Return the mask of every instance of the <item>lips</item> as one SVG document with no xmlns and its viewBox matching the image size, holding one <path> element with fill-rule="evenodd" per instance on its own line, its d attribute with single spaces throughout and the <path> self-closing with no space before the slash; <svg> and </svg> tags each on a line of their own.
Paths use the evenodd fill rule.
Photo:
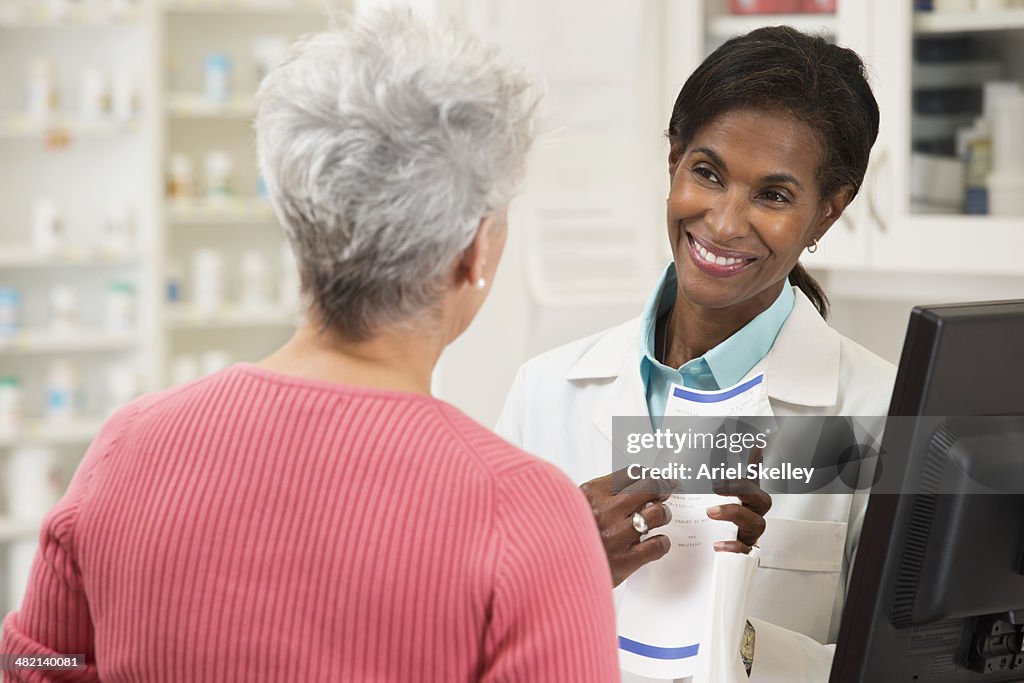
<svg viewBox="0 0 1024 683">
<path fill-rule="evenodd" d="M 696 266 L 703 272 L 716 277 L 728 277 L 741 272 L 751 266 L 758 258 L 756 254 L 721 249 L 695 237 L 691 234 L 687 233 L 689 253 Z"/>
</svg>

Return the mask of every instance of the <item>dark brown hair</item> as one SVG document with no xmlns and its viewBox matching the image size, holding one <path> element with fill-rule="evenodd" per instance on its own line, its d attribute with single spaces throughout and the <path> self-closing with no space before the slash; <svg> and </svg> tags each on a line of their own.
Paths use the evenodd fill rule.
<svg viewBox="0 0 1024 683">
<path fill-rule="evenodd" d="M 799 118 L 815 132 L 822 154 L 818 175 L 818 187 L 821 197 L 828 197 L 846 187 L 851 188 L 851 200 L 859 191 L 879 129 L 879 109 L 866 77 L 864 63 L 855 52 L 785 26 L 762 28 L 729 40 L 709 56 L 686 81 L 676 99 L 668 129 L 669 141 L 681 151 L 686 149 L 700 129 L 722 114 L 741 109 L 782 112 Z M 829 304 L 823 289 L 798 262 L 789 275 L 790 282 L 799 287 L 814 304 L 823 317 L 827 317 Z"/>
</svg>

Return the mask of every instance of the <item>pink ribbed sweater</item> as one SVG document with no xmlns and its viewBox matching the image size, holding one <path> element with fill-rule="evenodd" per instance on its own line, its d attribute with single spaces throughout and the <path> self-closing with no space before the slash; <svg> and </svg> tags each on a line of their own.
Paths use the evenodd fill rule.
<svg viewBox="0 0 1024 683">
<path fill-rule="evenodd" d="M 587 683 L 619 680 L 609 571 L 586 500 L 560 472 L 514 448 L 445 403 L 425 396 L 292 378 L 248 365 L 238 365 L 204 379 L 135 401 L 110 419 L 87 453 L 66 495 L 47 517 L 24 604 L 4 621 L 0 653 L 88 655 L 88 670 L 62 673 L 6 672 L 4 680 L 50 680 L 159 683 L 294 682 L 490 681 Z"/>
</svg>

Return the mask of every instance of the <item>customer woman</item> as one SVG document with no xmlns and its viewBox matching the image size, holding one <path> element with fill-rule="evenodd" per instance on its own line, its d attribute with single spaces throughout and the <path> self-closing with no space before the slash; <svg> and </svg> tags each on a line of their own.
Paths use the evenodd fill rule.
<svg viewBox="0 0 1024 683">
<path fill-rule="evenodd" d="M 6 618 L 0 652 L 24 655 L 85 654 L 83 670 L 59 673 L 59 681 L 223 682 L 228 681 L 618 681 L 610 575 L 586 500 L 561 472 L 509 445 L 429 393 L 431 372 L 442 350 L 468 326 L 486 296 L 505 243 L 505 214 L 531 144 L 536 97 L 527 78 L 489 47 L 454 31 L 435 31 L 401 12 L 382 14 L 347 29 L 308 37 L 261 86 L 256 127 L 260 160 L 275 209 L 297 256 L 309 320 L 284 347 L 256 365 L 241 364 L 190 384 L 135 401 L 111 418 L 91 447 L 65 497 L 48 516 L 22 610 Z M 48 673 L 13 671 L 4 680 L 47 680 Z"/>
<path fill-rule="evenodd" d="M 560 466 L 588 494 L 617 586 L 643 565 L 661 559 L 671 548 L 664 534 L 640 540 L 643 529 L 663 526 L 669 518 L 664 504 L 650 494 L 614 495 L 624 484 L 622 473 L 612 474 L 611 416 L 664 415 L 673 384 L 704 390 L 724 389 L 764 373 L 758 399 L 774 416 L 877 416 L 869 423 L 876 433 L 887 410 L 894 373 L 892 366 L 832 329 L 825 321 L 829 306 L 824 292 L 798 262 L 803 250 L 814 251 L 859 191 L 878 130 L 879 113 L 860 58 L 853 52 L 784 26 L 757 30 L 724 43 L 689 77 L 678 96 L 669 123 L 667 234 L 674 258 L 654 290 L 640 318 L 541 355 L 520 368 L 497 429 L 506 438 Z M 746 552 L 764 532 L 744 650 L 750 681 L 826 681 L 831 654 L 821 643 L 835 642 L 865 501 L 863 494 L 781 495 L 772 500 L 754 489 L 708 515 L 738 525 L 738 539 L 721 543 L 719 550 Z"/>
</svg>

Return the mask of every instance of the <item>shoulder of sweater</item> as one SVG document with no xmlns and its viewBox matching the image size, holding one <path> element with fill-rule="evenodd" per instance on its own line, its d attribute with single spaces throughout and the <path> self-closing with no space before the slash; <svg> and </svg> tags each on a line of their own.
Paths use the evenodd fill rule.
<svg viewBox="0 0 1024 683">
<path fill-rule="evenodd" d="M 573 489 L 571 482 L 557 467 L 530 454 L 514 445 L 450 404 L 438 402 L 439 408 L 473 457 L 492 475 L 497 478 L 499 483 L 509 481 L 520 476 L 538 476 L 565 481 Z"/>
</svg>

